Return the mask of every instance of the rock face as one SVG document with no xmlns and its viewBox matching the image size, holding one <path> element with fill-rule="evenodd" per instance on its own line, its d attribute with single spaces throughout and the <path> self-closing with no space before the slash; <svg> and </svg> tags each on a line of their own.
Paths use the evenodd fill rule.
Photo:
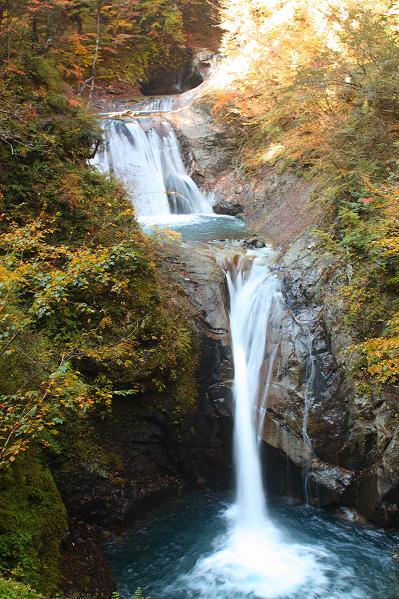
<svg viewBox="0 0 399 599">
<path fill-rule="evenodd" d="M 357 390 L 351 375 L 346 350 L 351 344 L 351 339 L 342 333 L 343 306 L 336 291 L 344 283 L 346 274 L 337 257 L 325 253 L 316 238 L 306 234 L 290 246 L 281 259 L 282 277 L 287 302 L 287 314 L 284 322 L 281 349 L 281 365 L 276 375 L 269 406 L 269 417 L 264 433 L 265 442 L 284 452 L 294 464 L 308 475 L 308 497 L 311 502 L 320 505 L 332 506 L 338 503 L 355 509 L 368 519 L 385 526 L 393 524 L 397 518 L 399 482 L 397 474 L 399 459 L 397 440 L 398 430 L 396 411 L 391 398 L 385 396 L 367 397 Z M 308 395 L 308 417 L 306 430 L 311 446 L 305 445 L 303 429 L 306 395 Z M 303 365 L 310 364 L 314 371 L 303 374 Z"/>
<path fill-rule="evenodd" d="M 143 94 L 147 96 L 154 95 L 166 95 L 180 93 L 190 90 L 200 85 L 208 76 L 211 64 L 215 56 L 215 52 L 204 48 L 193 47 L 191 48 L 180 48 L 175 50 L 175 62 L 181 63 L 179 69 L 173 68 L 159 67 L 152 69 L 148 81 L 143 85 L 141 90 Z"/>
<path fill-rule="evenodd" d="M 86 430 L 78 429 L 85 442 L 75 438 L 73 432 L 65 431 L 72 446 L 70 456 L 65 450 L 55 469 L 59 487 L 71 518 L 105 529 L 131 521 L 143 510 L 172 493 L 177 493 L 187 484 L 205 484 L 223 486 L 229 484 L 231 473 L 231 405 L 230 396 L 231 366 L 227 319 L 224 297 L 224 274 L 205 247 L 199 246 L 197 250 L 183 246 L 177 251 L 172 247 L 165 252 L 164 267 L 178 285 L 177 290 L 185 288 L 188 295 L 183 305 L 190 309 L 197 337 L 200 360 L 198 376 L 198 403 L 194 412 L 187 414 L 176 413 L 173 401 L 167 397 L 159 398 L 114 398 L 112 409 L 112 418 L 100 419 Z"/>
<path fill-rule="evenodd" d="M 216 123 L 212 117 L 211 110 L 207 105 L 195 103 L 185 107 L 174 113 L 168 114 L 168 119 L 177 129 L 180 135 L 183 147 L 190 158 L 189 170 L 192 178 L 203 187 L 216 191 L 216 182 L 221 173 L 231 172 L 234 151 L 231 139 L 226 131 Z M 224 194 L 220 194 L 220 199 L 229 201 Z M 236 201 L 241 202 L 241 198 L 236 197 Z"/>
<path fill-rule="evenodd" d="M 399 481 L 399 439 L 397 398 L 386 395 L 366 396 L 357 390 L 351 374 L 346 350 L 353 342 L 343 331 L 342 322 L 344 311 L 336 290 L 348 280 L 345 269 L 338 259 L 326 251 L 308 230 L 320 220 L 320 213 L 311 200 L 314 190 L 311 184 L 289 171 L 281 172 L 279 165 L 266 166 L 250 180 L 234 164 L 234 151 L 227 132 L 213 122 L 205 105 L 190 108 L 190 119 L 178 114 L 176 118 L 191 154 L 192 169 L 203 186 L 215 192 L 218 205 L 232 210 L 238 204 L 243 207 L 245 220 L 260 235 L 273 240 L 282 250 L 277 268 L 281 271 L 286 307 L 282 323 L 280 351 L 271 388 L 263 435 L 265 445 L 268 486 L 272 491 L 295 495 L 316 505 L 358 512 L 367 519 L 383 526 L 390 526 L 398 521 Z"/>
<path fill-rule="evenodd" d="M 213 205 L 213 209 L 216 214 L 235 216 L 243 213 L 244 209 L 243 205 L 237 202 L 218 201 Z"/>
<path fill-rule="evenodd" d="M 178 129 L 182 137 L 183 145 L 190 156 L 190 173 L 199 185 L 215 193 L 216 212 L 227 214 L 242 214 L 245 220 L 252 229 L 272 240 L 275 244 L 286 248 L 294 240 L 311 226 L 320 220 L 320 209 L 316 202 L 311 202 L 311 195 L 314 191 L 313 184 L 297 176 L 294 172 L 286 171 L 281 172 L 278 164 L 271 166 L 266 165 L 257 173 L 256 177 L 249 177 L 237 166 L 235 158 L 236 150 L 234 141 L 229 132 L 214 120 L 210 107 L 200 99 L 193 104 L 167 117 Z"/>
<path fill-rule="evenodd" d="M 200 351 L 199 386 L 199 402 L 197 412 L 185 425 L 181 439 L 180 450 L 182 454 L 186 477 L 188 465 L 191 473 L 195 472 L 197 477 L 218 484 L 230 483 L 231 475 L 231 435 L 232 431 L 231 410 L 231 394 L 232 366 L 226 296 L 225 275 L 217 263 L 214 250 L 203 244 L 181 245 L 175 251 L 169 250 L 166 260 L 172 277 L 184 288 L 190 301 L 191 313 L 197 333 Z"/>
<path fill-rule="evenodd" d="M 109 599 L 117 590 L 105 555 L 101 548 L 101 539 L 96 528 L 85 523 L 72 521 L 70 525 L 70 532 L 67 543 L 64 549 L 61 567 L 63 578 L 63 590 L 67 597 L 75 597 L 77 589 L 84 594 L 78 596 L 100 599 Z"/>
</svg>

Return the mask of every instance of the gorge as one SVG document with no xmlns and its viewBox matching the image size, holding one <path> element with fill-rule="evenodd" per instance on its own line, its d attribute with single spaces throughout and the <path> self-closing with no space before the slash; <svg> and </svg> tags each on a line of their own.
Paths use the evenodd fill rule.
<svg viewBox="0 0 399 599">
<path fill-rule="evenodd" d="M 250 234 L 238 218 L 212 214 L 213 187 L 221 190 L 211 182 L 207 199 L 187 173 L 177 138 L 189 149 L 191 138 L 184 137 L 193 115 L 196 133 L 207 128 L 207 120 L 195 94 L 190 93 L 188 100 L 166 98 L 141 104 L 139 113 L 131 106 L 106 118 L 104 144 L 94 161 L 96 167 L 112 173 L 126 185 L 140 222 L 150 234 L 177 232 L 179 236 L 169 249 L 185 261 L 189 252 L 207 279 L 210 264 L 201 257 L 207 254 L 226 276 L 218 277 L 218 295 L 195 298 L 208 321 L 211 303 L 222 300 L 227 309 L 218 315 L 221 330 L 230 333 L 224 343 L 232 347 L 226 360 L 231 361 L 234 379 L 231 385 L 234 406 L 230 407 L 229 379 L 222 383 L 223 397 L 206 392 L 207 401 L 219 406 L 214 413 L 219 414 L 221 401 L 234 420 L 235 503 L 225 507 L 224 494 L 199 491 L 168 502 L 121 537 L 109 543 L 107 551 L 122 596 L 128 597 L 138 586 L 157 597 L 241 598 L 246 597 L 342 597 L 382 597 L 391 586 L 395 572 L 388 549 L 395 544 L 395 537 L 386 537 L 377 530 L 357 528 L 334 517 L 313 512 L 308 504 L 341 509 L 341 517 L 362 521 L 355 509 L 356 503 L 344 499 L 346 490 L 354 484 L 354 473 L 334 463 L 323 463 L 315 452 L 309 430 L 309 416 L 316 411 L 316 418 L 326 418 L 317 413 L 317 403 L 323 399 L 334 400 L 341 384 L 334 358 L 323 331 L 312 332 L 314 315 L 297 313 L 291 299 L 293 292 L 286 284 L 288 268 L 268 244 Z M 274 502 L 266 508 L 263 475 L 275 492 L 301 497 L 306 504 Z M 288 388 L 302 404 L 295 429 L 290 422 Z M 364 551 L 373 562 L 373 575 L 359 577 L 358 568 L 365 563 Z M 198 525 L 203 526 L 203 517 L 213 521 L 201 532 L 186 518 L 198 519 Z M 151 544 L 156 543 L 153 535 L 160 535 L 161 551 L 155 554 Z M 214 161 L 216 143 L 211 141 L 215 131 L 208 136 Z M 266 442 L 266 461 L 262 467 L 262 447 Z M 272 453 L 273 449 L 286 454 L 285 461 Z M 354 550 L 355 537 L 360 543 L 359 553 Z M 198 169 L 195 152 L 189 157 Z M 176 520 L 182 508 L 183 524 Z M 339 539 L 339 556 L 333 538 Z M 295 523 L 296 518 L 302 523 L 301 531 Z M 162 557 L 171 552 L 172 560 Z M 376 562 L 381 574 L 376 577 Z M 277 467 L 282 469 L 275 479 Z"/>
<path fill-rule="evenodd" d="M 172 0 L 0 0 L 0 373 L 0 599 L 394 599 L 399 597 L 398 568 L 399 556 L 399 191 L 399 10 L 393 0 Z"/>
</svg>

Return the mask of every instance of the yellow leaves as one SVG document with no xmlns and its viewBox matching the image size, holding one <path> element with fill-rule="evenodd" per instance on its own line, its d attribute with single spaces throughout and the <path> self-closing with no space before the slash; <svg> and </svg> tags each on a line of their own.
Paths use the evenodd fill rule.
<svg viewBox="0 0 399 599">
<path fill-rule="evenodd" d="M 57 434 L 57 428 L 63 421 L 67 410 L 85 414 L 94 404 L 93 394 L 96 392 L 87 384 L 83 380 L 80 374 L 72 369 L 68 362 L 61 362 L 60 366 L 43 382 L 38 390 L 25 392 L 21 390 L 13 396 L 0 396 L 0 404 L 3 416 L 0 425 L 0 467 L 9 461 L 14 461 L 21 451 L 25 451 L 30 444 L 36 441 L 47 446 L 51 443 L 51 435 Z"/>
<path fill-rule="evenodd" d="M 35 219 L 31 221 L 24 226 L 20 226 L 16 223 L 10 222 L 7 233 L 2 234 L 1 241 L 1 247 L 7 251 L 12 251 L 17 253 L 22 252 L 37 251 L 46 237 L 54 232 L 53 219 L 48 218 L 47 221 L 40 219 Z"/>
<path fill-rule="evenodd" d="M 399 381 L 399 313 L 397 313 L 388 324 L 384 335 L 380 337 L 371 339 L 355 346 L 353 349 L 361 353 L 366 361 L 366 367 L 368 374 L 380 383 L 394 383 Z"/>
<path fill-rule="evenodd" d="M 112 324 L 112 319 L 109 315 L 101 320 L 99 324 L 99 328 L 103 330 L 104 329 L 111 326 Z"/>
<path fill-rule="evenodd" d="M 374 242 L 374 246 L 381 247 L 384 251 L 385 255 L 390 256 L 399 256 L 399 235 L 388 238 L 384 238 Z"/>
<path fill-rule="evenodd" d="M 280 144 L 276 144 L 272 143 L 264 153 L 262 157 L 263 162 L 273 165 L 284 153 L 284 149 L 285 149 L 284 145 Z"/>
<path fill-rule="evenodd" d="M 177 231 L 170 229 L 164 228 L 160 226 L 152 226 L 148 228 L 152 231 L 153 238 L 154 237 L 158 243 L 163 244 L 169 244 L 173 245 L 181 242 L 181 234 Z"/>
<path fill-rule="evenodd" d="M 76 298 L 76 294 L 92 288 L 93 293 L 100 293 L 108 290 L 110 285 L 113 291 L 120 295 L 128 291 L 129 283 L 119 271 L 118 258 L 112 254 L 113 250 L 99 246 L 94 249 L 89 247 L 69 248 L 63 245 L 55 246 L 46 243 L 48 236 L 54 234 L 54 228 L 38 220 L 21 227 L 11 224 L 10 231 L 0 240 L 6 252 L 0 259 L 0 294 L 3 299 L 3 305 L 9 305 L 11 295 L 16 297 L 21 293 L 28 293 L 32 300 L 30 310 L 31 314 L 41 318 L 52 313 L 61 305 L 66 305 Z M 134 254 L 132 249 L 125 245 L 118 247 L 118 255 L 130 269 L 135 269 Z"/>
<path fill-rule="evenodd" d="M 384 360 L 381 360 L 377 363 L 369 366 L 368 369 L 369 374 L 377 379 L 380 383 L 396 383 L 399 379 L 399 363 L 398 359 L 388 359 Z M 399 339 L 398 344 L 399 346 Z"/>
</svg>

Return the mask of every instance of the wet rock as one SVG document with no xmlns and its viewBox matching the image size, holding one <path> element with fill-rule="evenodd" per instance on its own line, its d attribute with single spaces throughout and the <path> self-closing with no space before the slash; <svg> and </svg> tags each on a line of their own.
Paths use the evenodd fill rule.
<svg viewBox="0 0 399 599">
<path fill-rule="evenodd" d="M 72 521 L 70 525 L 69 534 L 65 544 L 61 566 L 62 580 L 62 589 L 66 596 L 71 597 L 79 593 L 79 596 L 86 596 L 98 599 L 108 599 L 117 589 L 108 563 L 101 546 L 103 539 L 101 530 L 84 522 Z"/>
<path fill-rule="evenodd" d="M 399 456 L 395 441 L 398 430 L 397 399 L 385 396 L 361 397 L 350 374 L 351 364 L 346 349 L 354 343 L 342 325 L 344 307 L 337 291 L 347 280 L 347 271 L 338 256 L 329 254 L 309 228 L 321 220 L 320 203 L 312 201 L 313 184 L 278 163 L 264 166 L 252 177 L 247 176 L 234 164 L 235 144 L 227 129 L 214 122 L 206 104 L 197 104 L 185 115 L 176 115 L 176 124 L 181 127 L 187 146 L 192 152 L 196 170 L 202 174 L 200 185 L 215 192 L 223 204 L 240 203 L 244 208 L 243 215 L 249 227 L 262 236 L 273 239 L 285 251 L 275 270 L 281 275 L 286 310 L 283 314 L 281 344 L 271 387 L 263 438 L 275 461 L 291 463 L 291 477 L 301 481 L 295 489 L 296 497 L 304 481 L 299 473 L 309 467 L 309 449 L 303 441 L 303 428 L 305 401 L 308 408 L 307 432 L 311 441 L 311 457 L 314 464 L 324 464 L 314 472 L 321 501 L 326 505 L 336 502 L 356 510 L 368 519 L 386 526 L 398 520 L 399 490 Z M 246 247 L 263 247 L 256 236 L 245 242 Z M 307 388 L 310 366 L 312 370 L 312 387 L 310 397 Z"/>
<path fill-rule="evenodd" d="M 243 245 L 245 248 L 252 249 L 260 249 L 266 247 L 266 242 L 258 236 L 254 236 L 244 240 Z"/>
<path fill-rule="evenodd" d="M 308 486 L 309 498 L 310 503 L 318 507 L 325 507 L 338 504 L 342 501 L 346 491 L 350 487 L 356 475 L 351 471 L 327 463 L 319 462 L 313 462 L 309 476 Z"/>
<path fill-rule="evenodd" d="M 244 209 L 243 205 L 237 202 L 233 203 L 224 201 L 220 201 L 215 203 L 213 207 L 214 213 L 224 215 L 236 216 L 243 213 Z"/>
<path fill-rule="evenodd" d="M 341 504 L 356 510 L 365 518 L 384 526 L 390 525 L 398 519 L 399 485 L 398 466 L 397 422 L 383 397 L 368 399 L 357 396 L 352 378 L 348 375 L 348 356 L 345 350 L 351 345 L 351 339 L 340 329 L 343 308 L 335 290 L 342 284 L 342 269 L 338 259 L 321 251 L 316 238 L 309 234 L 294 242 L 281 259 L 283 286 L 287 311 L 283 317 L 280 356 L 270 394 L 268 415 L 263 436 L 265 442 L 282 451 L 295 466 L 310 473 L 312 502 L 319 505 Z M 311 443 L 310 453 L 304 441 L 303 430 L 305 399 L 308 395 L 308 419 L 306 431 Z M 306 381 L 311 381 L 310 395 Z"/>
<path fill-rule="evenodd" d="M 334 512 L 335 515 L 342 519 L 355 524 L 364 525 L 366 522 L 365 518 L 358 513 L 354 508 L 350 508 L 343 506 L 339 506 Z"/>
<path fill-rule="evenodd" d="M 195 104 L 183 107 L 177 112 L 168 114 L 168 120 L 174 124 L 179 132 L 179 137 L 186 152 L 191 152 L 192 159 L 191 172 L 201 176 L 201 185 L 206 189 L 215 190 L 215 182 L 220 175 L 230 169 L 234 154 L 234 144 L 231 133 L 214 121 L 211 111 L 211 107 L 205 104 Z M 233 203 L 242 203 L 242 198 L 234 194 Z M 216 195 L 223 200 L 230 200 L 224 192 Z M 240 184 L 236 180 L 235 188 Z"/>
</svg>

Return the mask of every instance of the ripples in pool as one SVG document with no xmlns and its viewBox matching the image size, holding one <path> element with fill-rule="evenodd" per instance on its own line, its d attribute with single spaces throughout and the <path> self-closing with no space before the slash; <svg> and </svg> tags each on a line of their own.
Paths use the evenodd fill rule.
<svg viewBox="0 0 399 599">
<path fill-rule="evenodd" d="M 270 585 L 276 573 L 270 571 L 272 561 L 260 547 L 253 547 L 258 569 L 253 573 L 236 570 L 229 557 L 223 561 L 232 550 L 227 541 L 229 524 L 226 514 L 228 503 L 225 496 L 203 492 L 179 497 L 155 511 L 139 524 L 108 545 L 106 549 L 114 575 L 123 598 L 129 598 L 139 586 L 153 599 L 278 599 L 399 599 L 399 571 L 391 555 L 399 537 L 371 527 L 358 527 L 319 510 L 283 500 L 274 501 L 269 507 L 270 516 L 280 533 L 284 545 L 279 548 L 288 555 L 292 548 L 302 548 L 299 554 L 304 560 L 311 559 L 314 566 L 306 581 L 292 586 L 289 591 L 283 590 L 285 585 Z M 260 585 L 255 578 L 264 559 L 264 579 Z M 295 580 L 290 571 L 285 574 Z"/>
</svg>

